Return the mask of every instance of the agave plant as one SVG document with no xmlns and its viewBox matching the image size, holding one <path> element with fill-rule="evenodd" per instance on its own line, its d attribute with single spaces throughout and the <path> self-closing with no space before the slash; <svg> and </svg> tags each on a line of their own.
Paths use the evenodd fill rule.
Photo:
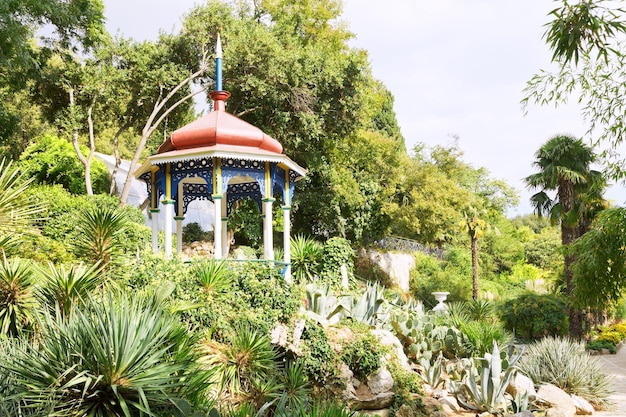
<svg viewBox="0 0 626 417">
<path fill-rule="evenodd" d="M 8 260 L 4 256 L 0 267 L 0 334 L 12 336 L 17 336 L 23 329 L 27 329 L 35 322 L 33 312 L 36 303 L 32 291 L 34 281 L 33 278 L 33 271 L 29 264 L 24 261 L 18 259 Z"/>
<path fill-rule="evenodd" d="M 79 232 L 74 243 L 78 255 L 94 263 L 99 262 L 104 269 L 119 253 L 119 245 L 117 240 L 124 231 L 127 225 L 125 214 L 120 210 L 107 207 L 98 207 L 91 209 L 85 209 L 80 212 L 78 226 Z"/>
<path fill-rule="evenodd" d="M 389 308 L 384 297 L 384 288 L 377 283 L 368 283 L 367 287 L 360 297 L 347 297 L 341 301 L 348 312 L 348 316 L 352 319 L 373 327 L 379 327 L 386 323 L 389 318 Z"/>
<path fill-rule="evenodd" d="M 346 311 L 346 307 L 338 302 L 337 297 L 332 295 L 329 282 L 319 285 L 317 281 L 315 281 L 306 285 L 306 305 L 307 315 L 319 323 L 325 324 L 331 321 L 339 321 L 342 312 Z"/>
<path fill-rule="evenodd" d="M 178 405 L 186 399 L 198 398 L 197 394 L 206 386 L 206 378 L 198 369 L 191 339 L 175 317 L 160 309 L 156 301 L 137 297 L 132 300 L 120 295 L 118 300 L 110 298 L 102 304 L 90 300 L 81 309 L 74 309 L 67 317 L 44 312 L 40 322 L 42 343 L 35 346 L 17 346 L 11 360 L 0 364 L 0 368 L 16 381 L 14 397 L 37 415 L 125 416 L 155 416 L 175 413 Z"/>
<path fill-rule="evenodd" d="M 62 265 L 58 267 L 50 263 L 47 269 L 39 268 L 38 271 L 41 278 L 42 284 L 35 293 L 37 298 L 41 304 L 48 307 L 49 311 L 54 312 L 57 308 L 60 314 L 67 316 L 74 306 L 87 299 L 95 289 L 103 283 L 102 273 L 102 268 L 97 264 L 88 267 L 83 265 L 72 265 L 67 269 Z"/>
<path fill-rule="evenodd" d="M 501 416 L 508 408 L 508 401 L 506 397 L 506 389 L 511 381 L 517 373 L 517 368 L 513 367 L 515 362 L 519 356 L 510 358 L 510 363 L 507 362 L 503 363 L 498 345 L 494 341 L 492 353 L 486 353 L 483 358 L 474 358 L 474 361 L 468 361 L 469 366 L 465 370 L 462 381 L 457 393 L 457 398 L 461 404 L 467 408 L 478 411 L 484 411 Z"/>
</svg>

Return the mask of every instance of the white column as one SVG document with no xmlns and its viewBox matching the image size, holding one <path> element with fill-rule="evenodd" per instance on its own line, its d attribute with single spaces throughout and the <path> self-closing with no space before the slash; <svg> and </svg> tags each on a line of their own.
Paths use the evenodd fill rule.
<svg viewBox="0 0 626 417">
<path fill-rule="evenodd" d="M 158 243 L 159 223 L 159 215 L 160 209 L 150 209 L 151 217 L 152 240 L 152 249 L 154 254 L 159 253 Z"/>
<path fill-rule="evenodd" d="M 272 198 L 268 198 L 263 200 L 263 211 L 264 217 L 263 226 L 264 248 L 264 258 L 267 260 L 274 260 L 273 245 L 273 236 L 272 213 L 272 204 L 275 200 Z"/>
<path fill-rule="evenodd" d="M 165 244 L 165 255 L 168 260 L 172 257 L 172 221 L 174 212 L 174 208 L 175 200 L 163 200 L 164 210 L 164 216 L 165 224 L 164 222 Z"/>
<path fill-rule="evenodd" d="M 214 226 L 214 259 L 222 259 L 222 220 L 221 222 L 222 214 L 222 195 L 214 194 L 212 197 L 214 205 L 214 217 L 215 221 Z"/>
<path fill-rule="evenodd" d="M 184 219 L 184 216 L 177 216 L 173 218 L 176 220 L 176 225 L 177 247 L 177 253 L 179 256 L 182 252 L 183 240 L 183 228 L 182 223 Z"/>
<path fill-rule="evenodd" d="M 291 283 L 291 267 L 290 263 L 291 259 L 290 252 L 290 206 L 282 206 L 283 212 L 283 245 L 284 261 L 286 264 L 284 276 L 286 282 Z"/>
</svg>

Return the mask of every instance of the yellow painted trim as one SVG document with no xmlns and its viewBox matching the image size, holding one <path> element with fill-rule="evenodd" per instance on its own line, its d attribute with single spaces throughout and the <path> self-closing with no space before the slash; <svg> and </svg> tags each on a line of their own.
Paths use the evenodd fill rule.
<svg viewBox="0 0 626 417">
<path fill-rule="evenodd" d="M 151 209 L 156 209 L 156 199 L 155 180 L 155 174 L 156 173 L 152 172 L 151 177 Z"/>
<path fill-rule="evenodd" d="M 166 190 L 165 200 L 171 200 L 171 184 L 170 163 L 166 163 Z"/>
<path fill-rule="evenodd" d="M 221 166 L 222 158 L 217 158 L 217 162 L 215 180 L 214 189 L 214 193 L 217 192 L 217 194 L 222 195 L 222 179 Z"/>
<path fill-rule="evenodd" d="M 270 171 L 270 162 L 266 160 L 265 165 L 265 170 L 266 194 L 266 198 L 270 198 L 272 197 L 271 188 L 272 188 Z"/>
<path fill-rule="evenodd" d="M 285 203 L 284 201 L 285 206 L 290 206 L 291 202 L 290 201 L 290 180 L 289 169 L 286 169 L 285 172 Z"/>
</svg>

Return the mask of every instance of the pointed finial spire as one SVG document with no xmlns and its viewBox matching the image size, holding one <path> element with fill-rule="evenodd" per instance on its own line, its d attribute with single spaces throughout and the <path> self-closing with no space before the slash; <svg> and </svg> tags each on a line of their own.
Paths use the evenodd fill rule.
<svg viewBox="0 0 626 417">
<path fill-rule="evenodd" d="M 215 51 L 216 61 L 216 75 L 215 79 L 216 87 L 216 91 L 222 91 L 222 54 L 223 54 L 220 36 L 219 32 L 217 35 L 217 39 Z"/>
</svg>

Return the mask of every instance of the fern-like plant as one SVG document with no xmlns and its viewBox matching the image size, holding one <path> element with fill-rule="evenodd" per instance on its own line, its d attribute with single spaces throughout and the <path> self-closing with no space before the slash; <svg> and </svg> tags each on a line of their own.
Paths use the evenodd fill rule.
<svg viewBox="0 0 626 417">
<path fill-rule="evenodd" d="M 192 270 L 192 275 L 196 276 L 204 292 L 210 294 L 218 293 L 226 291 L 231 285 L 231 280 L 232 272 L 225 261 L 221 260 L 210 259 L 210 260 L 205 261 L 195 264 Z"/>
<path fill-rule="evenodd" d="M 323 251 L 322 246 L 313 239 L 298 235 L 291 239 L 291 263 L 292 273 L 296 283 L 300 283 L 313 280 L 319 271 L 319 265 Z"/>
</svg>

